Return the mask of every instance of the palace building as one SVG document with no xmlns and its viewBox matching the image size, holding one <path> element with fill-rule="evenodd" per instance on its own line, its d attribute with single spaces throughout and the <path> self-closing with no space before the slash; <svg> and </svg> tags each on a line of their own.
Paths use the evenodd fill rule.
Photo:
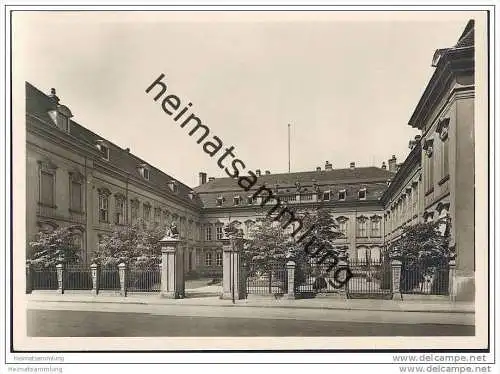
<svg viewBox="0 0 500 374">
<path fill-rule="evenodd" d="M 431 60 L 435 70 L 408 122 L 421 133 L 409 142 L 411 150 L 405 161 L 398 165 L 394 156 L 379 167 L 361 167 L 352 162 L 344 167 L 327 162 L 316 170 L 288 173 L 274 173 L 256 170 L 259 185 L 264 185 L 290 207 L 313 208 L 319 205 L 329 207 L 345 237 L 337 240 L 339 245 L 345 247 L 350 258 L 379 260 L 385 247 L 400 235 L 404 226 L 448 216 L 451 220 L 451 244 L 456 256 L 458 294 L 468 299 L 474 295 L 474 22 L 470 20 L 455 46 L 437 50 Z M 40 231 L 71 224 L 80 227 L 79 243 L 83 260 L 88 261 L 99 240 L 116 226 L 132 224 L 139 218 L 165 226 L 175 221 L 179 229 L 180 237 L 186 241 L 185 267 L 186 271 L 222 268 L 222 241 L 225 224 L 236 221 L 246 235 L 254 223 L 266 213 L 261 207 L 262 200 L 253 196 L 253 191 L 245 192 L 233 178 L 207 178 L 206 173 L 199 172 L 199 185 L 191 188 L 146 162 L 139 157 L 103 138 L 74 121 L 71 109 L 61 104 L 54 88 L 48 95 L 26 82 L 26 235 L 27 243 Z"/>
</svg>

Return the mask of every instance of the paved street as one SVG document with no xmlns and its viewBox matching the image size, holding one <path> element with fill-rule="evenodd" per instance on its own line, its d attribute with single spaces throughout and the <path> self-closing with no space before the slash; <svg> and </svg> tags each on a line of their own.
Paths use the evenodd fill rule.
<svg viewBox="0 0 500 374">
<path fill-rule="evenodd" d="M 474 335 L 474 326 L 438 324 L 417 324 L 327 321 L 320 321 L 285 319 L 228 318 L 220 317 L 200 317 L 108 312 L 51 310 L 28 310 L 27 314 L 28 322 L 28 336 L 37 336 L 114 337 L 161 336 L 434 336 L 447 336 Z"/>
</svg>

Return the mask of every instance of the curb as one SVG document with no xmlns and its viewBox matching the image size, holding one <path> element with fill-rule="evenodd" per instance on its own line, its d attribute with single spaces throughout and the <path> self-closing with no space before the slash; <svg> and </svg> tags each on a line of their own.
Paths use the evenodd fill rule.
<svg viewBox="0 0 500 374">
<path fill-rule="evenodd" d="M 124 299 L 116 300 L 80 300 L 62 299 L 58 300 L 50 299 L 34 299 L 26 301 L 45 303 L 67 303 L 92 304 L 122 304 L 145 305 L 159 305 L 184 307 L 188 306 L 205 307 L 224 307 L 228 308 L 235 307 L 266 308 L 279 308 L 302 309 L 342 310 L 374 311 L 375 312 L 388 312 L 443 313 L 475 314 L 474 310 L 461 308 L 435 309 L 430 308 L 426 309 L 422 308 L 411 309 L 405 308 L 398 308 L 394 307 L 390 308 L 382 306 L 378 308 L 367 306 L 345 305 L 334 305 L 330 306 L 318 305 L 296 305 L 276 303 L 274 305 L 254 303 L 250 304 L 245 303 L 225 304 L 195 303 L 185 303 L 165 302 L 160 299 L 156 302 L 138 300 Z"/>
</svg>

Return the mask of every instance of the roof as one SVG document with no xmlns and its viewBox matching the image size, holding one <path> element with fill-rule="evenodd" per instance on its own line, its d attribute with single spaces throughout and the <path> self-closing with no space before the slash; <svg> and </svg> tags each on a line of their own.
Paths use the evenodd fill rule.
<svg viewBox="0 0 500 374">
<path fill-rule="evenodd" d="M 241 196 L 240 206 L 249 206 L 247 197 L 251 195 L 261 186 L 265 185 L 274 191 L 278 183 L 278 196 L 282 199 L 286 196 L 295 196 L 297 192 L 296 182 L 300 183 L 301 192 L 306 194 L 314 192 L 313 184 L 316 183 L 319 187 L 321 192 L 330 191 L 331 195 L 330 202 L 338 201 L 338 191 L 346 190 L 346 202 L 359 201 L 357 192 L 366 187 L 366 201 L 378 201 L 382 196 L 387 188 L 387 181 L 395 175 L 385 169 L 374 167 L 363 167 L 351 169 L 339 169 L 277 174 L 261 175 L 251 191 L 245 191 L 238 184 L 236 179 L 228 178 L 218 178 L 195 188 L 201 199 L 205 208 L 217 208 L 217 198 L 223 197 L 223 207 L 234 207 L 234 196 Z"/>
<path fill-rule="evenodd" d="M 474 46 L 474 20 L 469 20 L 463 32 L 454 48 L 459 48 L 470 47 Z"/>
<path fill-rule="evenodd" d="M 201 201 L 197 197 L 193 200 L 190 199 L 189 194 L 193 189 L 158 169 L 139 157 L 116 145 L 74 121 L 70 119 L 70 135 L 78 140 L 91 146 L 95 147 L 98 140 L 104 140 L 109 149 L 109 163 L 116 168 L 137 178 L 157 189 L 165 193 L 169 193 L 182 199 L 187 200 L 191 203 L 194 202 L 201 206 Z M 57 108 L 57 102 L 26 81 L 26 112 L 36 116 L 49 125 L 53 125 L 53 122 L 48 112 Z M 147 164 L 150 171 L 150 176 L 149 180 L 144 180 L 141 176 L 138 169 L 141 164 Z M 169 190 L 168 183 L 173 180 L 177 182 L 178 192 L 174 193 Z M 61 131 L 56 127 L 54 126 L 54 131 Z"/>
<path fill-rule="evenodd" d="M 385 169 L 374 167 L 358 167 L 354 168 L 338 169 L 315 171 L 297 172 L 292 173 L 266 174 L 260 176 L 257 183 L 259 186 L 265 184 L 272 187 L 278 184 L 280 188 L 295 187 L 297 181 L 304 187 L 312 187 L 315 180 L 318 185 L 341 184 L 354 184 L 366 182 L 375 182 L 379 181 L 384 182 L 391 178 L 394 174 Z M 230 178 L 216 178 L 216 179 L 199 186 L 194 189 L 197 193 L 238 190 L 240 188 L 237 183 L 237 180 Z"/>
</svg>

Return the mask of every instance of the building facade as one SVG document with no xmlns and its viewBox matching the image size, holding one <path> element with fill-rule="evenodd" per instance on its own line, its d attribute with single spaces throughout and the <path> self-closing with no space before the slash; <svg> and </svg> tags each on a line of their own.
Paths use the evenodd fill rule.
<svg viewBox="0 0 500 374">
<path fill-rule="evenodd" d="M 313 171 L 274 174 L 255 170 L 259 185 L 267 186 L 287 206 L 313 209 L 320 206 L 329 208 L 343 235 L 337 244 L 346 248 L 350 258 L 379 260 L 385 247 L 400 236 L 405 226 L 446 216 L 451 218 L 451 246 L 456 256 L 458 297 L 473 298 L 474 289 L 474 22 L 470 20 L 455 46 L 437 50 L 431 60 L 435 70 L 409 121 L 409 125 L 421 132 L 409 144 L 411 151 L 403 163 L 398 165 L 394 156 L 380 167 L 357 167 L 353 161 L 347 168 L 336 168 L 329 162 Z M 204 172 L 199 172 L 199 186 L 191 188 L 118 146 L 83 127 L 73 120 L 71 110 L 61 104 L 54 89 L 48 96 L 27 82 L 26 87 L 26 177 L 27 184 L 26 207 L 27 243 L 40 231 L 71 224 L 80 226 L 81 235 L 78 240 L 84 261 L 88 261 L 102 236 L 110 232 L 115 225 L 129 225 L 139 218 L 164 226 L 176 221 L 181 236 L 186 242 L 185 270 L 216 269 L 222 267 L 222 242 L 225 224 L 235 221 L 247 236 L 252 225 L 266 214 L 261 196 L 254 196 L 255 190 L 245 192 L 232 178 L 208 178 Z"/>
</svg>

